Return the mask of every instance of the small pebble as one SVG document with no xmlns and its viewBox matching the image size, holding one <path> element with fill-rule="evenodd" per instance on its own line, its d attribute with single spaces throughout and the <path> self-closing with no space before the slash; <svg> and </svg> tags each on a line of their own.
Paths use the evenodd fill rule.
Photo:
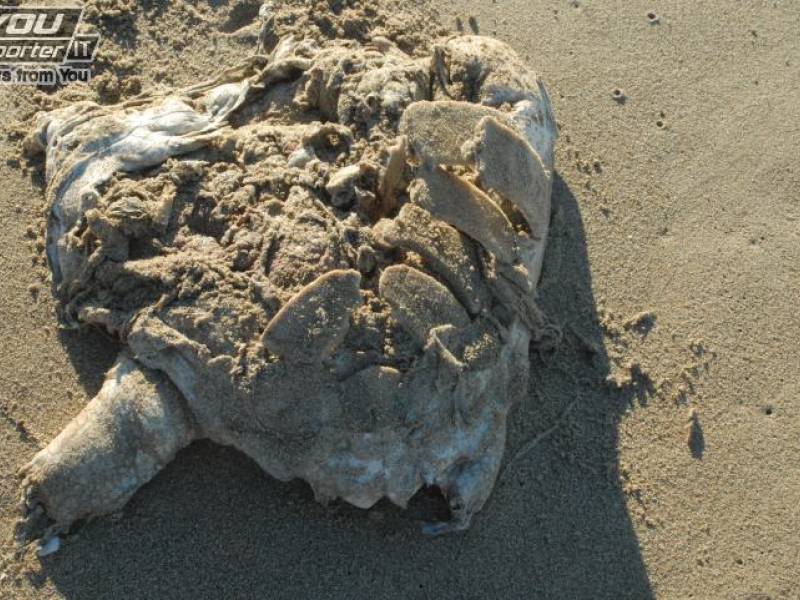
<svg viewBox="0 0 800 600">
<path fill-rule="evenodd" d="M 38 556 L 43 557 L 57 552 L 60 548 L 60 539 L 57 535 L 49 540 L 45 543 L 40 545 L 37 550 Z"/>
<path fill-rule="evenodd" d="M 289 155 L 288 160 L 288 166 L 292 167 L 301 168 L 305 167 L 308 163 L 316 157 L 313 149 L 305 146 L 301 146 Z"/>
<path fill-rule="evenodd" d="M 617 103 L 622 104 L 626 103 L 627 97 L 623 91 L 619 88 L 615 88 L 612 92 L 612 97 Z"/>
<path fill-rule="evenodd" d="M 357 262 L 358 270 L 363 274 L 369 274 L 375 269 L 377 262 L 374 249 L 369 246 L 363 245 L 358 249 Z"/>
</svg>

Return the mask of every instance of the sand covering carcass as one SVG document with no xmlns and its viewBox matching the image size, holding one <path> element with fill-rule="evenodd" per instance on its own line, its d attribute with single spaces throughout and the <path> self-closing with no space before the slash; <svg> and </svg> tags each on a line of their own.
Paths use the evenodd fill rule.
<svg viewBox="0 0 800 600">
<path fill-rule="evenodd" d="M 542 319 L 534 300 L 548 232 L 556 127 L 547 93 L 540 81 L 507 45 L 487 37 L 459 35 L 408 40 L 401 11 L 390 17 L 353 0 L 322 29 L 302 1 L 263 10 L 262 52 L 208 82 L 164 96 L 142 97 L 113 107 L 84 102 L 38 115 L 26 148 L 46 154 L 47 256 L 63 325 L 101 327 L 123 340 L 124 349 L 97 396 L 24 470 L 22 538 L 56 535 L 77 520 L 118 510 L 188 443 L 204 437 L 240 449 L 276 478 L 307 480 L 320 502 L 339 498 L 366 509 L 385 496 L 402 507 L 423 486 L 437 486 L 450 503 L 452 521 L 426 525 L 433 532 L 464 528 L 489 497 L 503 456 L 507 414 L 514 400 L 527 389 L 529 341 L 541 333 Z"/>
</svg>

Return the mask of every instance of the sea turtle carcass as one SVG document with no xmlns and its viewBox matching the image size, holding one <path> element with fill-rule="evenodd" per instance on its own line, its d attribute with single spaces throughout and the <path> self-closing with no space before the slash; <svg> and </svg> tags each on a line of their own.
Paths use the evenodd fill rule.
<svg viewBox="0 0 800 600">
<path fill-rule="evenodd" d="M 527 390 L 528 344 L 542 332 L 542 317 L 534 301 L 548 233 L 556 127 L 547 92 L 539 79 L 507 44 L 481 36 L 440 36 L 422 26 L 416 39 L 406 35 L 420 17 L 400 10 L 389 16 L 352 0 L 321 29 L 308 3 L 296 0 L 278 11 L 267 5 L 263 11 L 262 52 L 207 82 L 166 95 L 141 97 L 112 107 L 83 102 L 38 115 L 26 148 L 46 154 L 47 256 L 63 326 L 99 326 L 123 341 L 124 348 L 98 394 L 68 426 L 23 469 L 21 538 L 53 536 L 80 519 L 117 511 L 185 446 L 202 437 L 240 449 L 276 478 L 307 480 L 320 502 L 339 498 L 365 509 L 384 497 L 403 507 L 422 486 L 438 487 L 451 506 L 452 520 L 425 526 L 431 533 L 465 528 L 491 492 L 503 456 L 507 415 L 514 400 Z"/>
</svg>

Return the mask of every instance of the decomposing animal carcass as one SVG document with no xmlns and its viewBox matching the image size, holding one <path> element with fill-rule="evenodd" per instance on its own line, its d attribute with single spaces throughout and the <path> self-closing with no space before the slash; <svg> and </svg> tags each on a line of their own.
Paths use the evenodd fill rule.
<svg viewBox="0 0 800 600">
<path fill-rule="evenodd" d="M 529 341 L 541 333 L 542 319 L 534 300 L 548 232 L 556 128 L 547 93 L 540 80 L 505 43 L 479 36 L 429 37 L 410 48 L 401 11 L 389 19 L 352 0 L 347 19 L 361 14 L 363 27 L 314 28 L 307 3 L 295 1 L 280 10 L 295 11 L 292 20 L 265 8 L 262 38 L 268 50 L 208 82 L 164 96 L 142 97 L 112 107 L 83 102 L 38 115 L 26 148 L 46 154 L 47 256 L 63 325 L 100 327 L 121 339 L 125 347 L 98 394 L 72 422 L 23 469 L 21 538 L 52 537 L 77 520 L 118 510 L 187 444 L 202 437 L 239 448 L 275 478 L 307 480 L 320 502 L 338 498 L 367 509 L 384 496 L 402 507 L 422 486 L 438 487 L 451 506 L 452 520 L 425 526 L 432 532 L 465 528 L 490 495 L 503 456 L 507 416 L 514 399 L 526 390 Z"/>
</svg>

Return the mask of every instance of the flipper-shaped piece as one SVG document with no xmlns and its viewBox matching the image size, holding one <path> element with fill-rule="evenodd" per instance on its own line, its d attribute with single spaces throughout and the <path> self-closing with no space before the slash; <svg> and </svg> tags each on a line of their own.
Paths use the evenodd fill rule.
<svg viewBox="0 0 800 600">
<path fill-rule="evenodd" d="M 533 285 L 537 283 L 541 269 L 549 226 L 552 182 L 550 176 L 538 155 L 526 140 L 513 129 L 492 117 L 486 117 L 480 121 L 477 130 L 477 143 L 474 150 L 482 187 L 494 190 L 517 207 L 529 225 L 531 233 L 531 243 L 524 245 L 520 253 Z"/>
<path fill-rule="evenodd" d="M 443 222 L 433 220 L 429 212 L 418 206 L 410 203 L 403 206 L 396 218 L 392 220 L 385 219 L 376 224 L 373 233 L 387 245 L 404 249 L 421 255 L 429 268 L 446 282 L 458 299 L 472 315 L 476 314 L 489 302 L 489 293 L 481 277 L 479 264 L 473 248 L 463 235 L 454 228 Z"/>
<path fill-rule="evenodd" d="M 333 270 L 317 278 L 298 292 L 272 319 L 265 330 L 263 339 L 269 351 L 293 362 L 313 362 L 325 358 L 344 338 L 350 326 L 350 314 L 362 303 L 359 289 L 361 277 L 357 270 Z"/>
<path fill-rule="evenodd" d="M 47 537 L 65 530 L 76 520 L 110 513 L 121 509 L 136 491 L 172 460 L 177 452 L 191 442 L 197 434 L 193 419 L 187 411 L 182 396 L 163 374 L 142 367 L 123 352 L 119 357 L 98 394 L 47 447 L 42 450 L 21 470 L 24 518 L 18 526 L 17 535 L 21 542 L 42 535 Z"/>
<path fill-rule="evenodd" d="M 501 261 L 511 264 L 516 260 L 514 233 L 513 227 L 506 216 L 490 197 L 468 181 L 439 167 L 420 169 L 419 177 L 412 185 L 410 192 L 412 201 L 426 209 L 435 217 L 455 227 L 479 243 Z"/>
<path fill-rule="evenodd" d="M 402 327 L 407 330 L 421 348 L 426 344 L 430 330 L 440 325 L 451 324 L 457 327 L 467 327 L 470 322 L 467 313 L 448 289 L 434 278 L 406 265 L 395 265 L 386 269 L 381 276 L 379 286 L 381 296 L 388 302 L 392 309 L 392 314 Z"/>
</svg>

